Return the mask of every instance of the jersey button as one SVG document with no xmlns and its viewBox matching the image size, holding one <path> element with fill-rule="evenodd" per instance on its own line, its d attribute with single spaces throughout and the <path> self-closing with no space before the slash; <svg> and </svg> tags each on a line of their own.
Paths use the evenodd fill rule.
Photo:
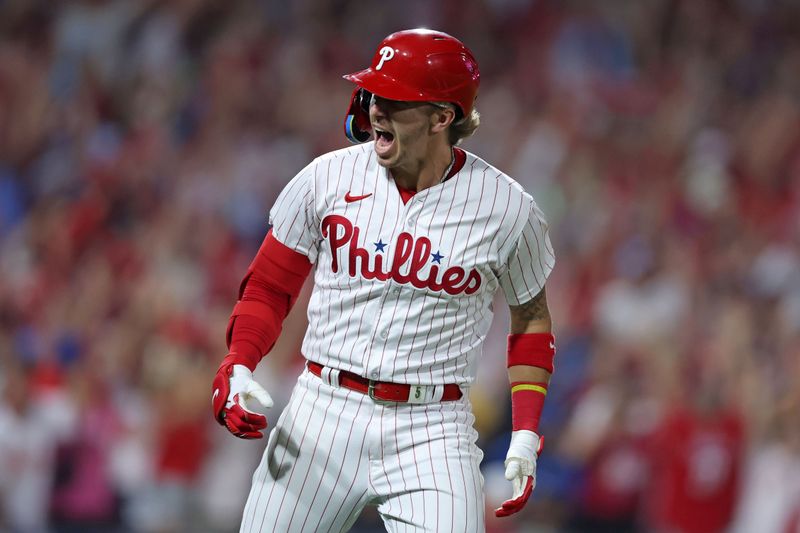
<svg viewBox="0 0 800 533">
<path fill-rule="evenodd" d="M 415 218 L 413 217 L 409 217 L 407 221 L 407 226 L 413 226 L 415 223 Z"/>
<path fill-rule="evenodd" d="M 401 291 L 400 287 L 396 287 L 392 289 L 391 293 L 394 295 L 399 295 Z"/>
<path fill-rule="evenodd" d="M 388 336 L 388 330 L 385 329 L 380 332 L 380 336 L 382 339 L 386 339 Z"/>
<path fill-rule="evenodd" d="M 376 379 L 379 377 L 379 372 L 376 370 L 371 372 L 371 378 Z"/>
</svg>

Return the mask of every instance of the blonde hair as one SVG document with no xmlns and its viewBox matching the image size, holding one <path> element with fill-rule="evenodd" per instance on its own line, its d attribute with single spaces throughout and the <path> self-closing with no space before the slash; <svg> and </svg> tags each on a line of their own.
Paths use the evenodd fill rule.
<svg viewBox="0 0 800 533">
<path fill-rule="evenodd" d="M 451 146 L 458 145 L 464 139 L 472 135 L 480 125 L 480 114 L 474 107 L 469 115 L 453 121 L 450 125 L 448 131 L 448 140 Z M 430 104 L 436 107 L 446 109 L 451 109 L 455 112 L 457 118 L 460 112 L 453 103 L 445 102 L 430 102 Z"/>
<path fill-rule="evenodd" d="M 453 146 L 458 145 L 462 140 L 472 135 L 476 131 L 480 124 L 480 114 L 474 107 L 469 115 L 450 125 L 448 132 L 449 143 Z"/>
</svg>

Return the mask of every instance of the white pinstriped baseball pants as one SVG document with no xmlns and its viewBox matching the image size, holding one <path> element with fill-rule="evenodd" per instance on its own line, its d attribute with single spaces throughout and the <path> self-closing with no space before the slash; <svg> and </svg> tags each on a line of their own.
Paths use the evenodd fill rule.
<svg viewBox="0 0 800 533">
<path fill-rule="evenodd" d="M 457 401 L 413 405 L 403 404 L 389 406 L 377 404 L 366 395 L 345 388 L 330 386 L 305 369 L 299 378 L 288 405 L 272 430 L 261 462 L 254 474 L 252 486 L 244 511 L 240 532 L 336 532 L 348 530 L 366 505 L 376 505 L 388 532 L 484 532 L 483 480 L 479 467 L 483 454 L 476 444 L 477 434 L 472 425 L 474 420 L 467 396 Z"/>
</svg>

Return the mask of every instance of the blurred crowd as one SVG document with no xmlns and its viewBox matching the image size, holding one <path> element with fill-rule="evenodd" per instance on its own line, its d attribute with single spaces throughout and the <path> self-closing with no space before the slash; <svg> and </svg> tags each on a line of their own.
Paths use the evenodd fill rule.
<svg viewBox="0 0 800 533">
<path fill-rule="evenodd" d="M 340 75 L 366 66 L 378 42 L 393 30 L 422 26 L 448 31 L 473 49 L 481 67 L 480 129 L 463 145 L 514 177 L 532 193 L 549 219 L 558 264 L 547 286 L 559 352 L 541 429 L 546 438 L 535 495 L 524 512 L 500 522 L 490 511 L 511 492 L 501 470 L 511 428 L 504 352 L 508 317 L 501 298 L 472 395 L 484 458 L 488 531 L 797 533 L 800 529 L 800 4 L 789 0 L 521 0 L 365 2 L 342 0 L 62 0 L 0 0 L 0 530 L 21 533 L 50 531 L 225 532 L 238 530 L 238 521 L 264 441 L 238 441 L 212 421 L 209 400 L 211 378 L 225 351 L 224 332 L 238 284 L 267 230 L 267 211 L 286 182 L 316 155 L 346 145 L 341 123 L 352 87 Z M 304 363 L 299 348 L 305 324 L 306 287 L 276 347 L 256 373 L 275 399 L 274 421 Z M 375 512 L 366 512 L 354 531 L 382 531 Z"/>
</svg>

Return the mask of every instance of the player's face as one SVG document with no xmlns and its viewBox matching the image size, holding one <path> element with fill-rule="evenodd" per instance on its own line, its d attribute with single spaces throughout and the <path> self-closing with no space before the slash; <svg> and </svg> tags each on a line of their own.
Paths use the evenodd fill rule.
<svg viewBox="0 0 800 533">
<path fill-rule="evenodd" d="M 378 157 L 378 163 L 387 168 L 416 168 L 428 153 L 429 144 L 432 135 L 431 128 L 432 124 L 431 117 L 436 108 L 431 104 L 423 102 L 405 102 L 390 100 L 373 96 L 369 111 L 370 118 L 375 136 L 375 152 Z"/>
</svg>

